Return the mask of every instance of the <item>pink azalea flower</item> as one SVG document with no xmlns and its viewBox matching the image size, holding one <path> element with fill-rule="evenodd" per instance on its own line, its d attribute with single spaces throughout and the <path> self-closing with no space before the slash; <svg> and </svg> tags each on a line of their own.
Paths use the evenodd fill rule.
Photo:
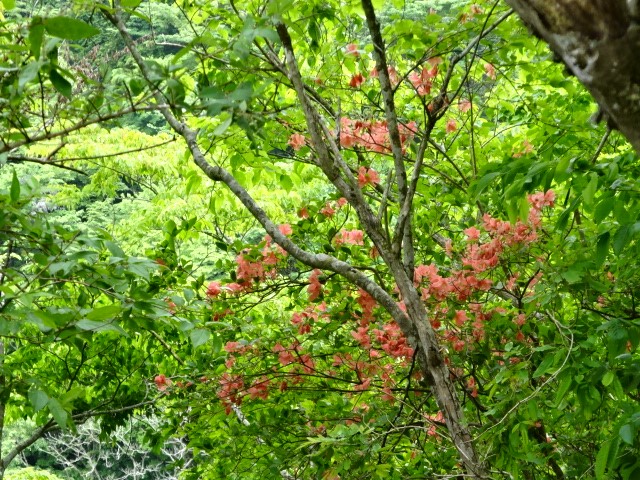
<svg viewBox="0 0 640 480">
<path fill-rule="evenodd" d="M 295 134 L 292 134 L 288 141 L 288 144 L 296 151 L 303 147 L 306 143 L 306 141 L 304 135 L 297 133 L 293 133 Z"/>
</svg>

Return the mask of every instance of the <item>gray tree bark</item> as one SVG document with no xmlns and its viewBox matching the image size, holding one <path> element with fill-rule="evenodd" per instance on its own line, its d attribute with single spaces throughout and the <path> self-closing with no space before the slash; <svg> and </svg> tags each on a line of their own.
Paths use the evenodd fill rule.
<svg viewBox="0 0 640 480">
<path fill-rule="evenodd" d="M 593 96 L 611 127 L 619 130 L 640 154 L 640 63 L 637 56 L 640 51 L 640 0 L 505 0 L 537 35 L 549 44 L 554 53 L 560 57 L 571 71 Z"/>
</svg>

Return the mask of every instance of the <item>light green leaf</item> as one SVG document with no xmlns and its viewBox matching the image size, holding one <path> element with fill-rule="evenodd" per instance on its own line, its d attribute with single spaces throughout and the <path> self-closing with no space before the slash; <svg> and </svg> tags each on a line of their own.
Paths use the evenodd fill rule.
<svg viewBox="0 0 640 480">
<path fill-rule="evenodd" d="M 32 53 L 37 61 L 40 57 L 42 43 L 45 29 L 40 17 L 34 17 L 34 18 L 29 28 L 29 35 L 28 35 L 31 53 Z"/>
<path fill-rule="evenodd" d="M 107 305 L 109 306 L 99 307 L 94 309 L 86 315 L 86 319 L 97 321 L 110 320 L 117 316 L 121 311 L 121 305 Z"/>
<path fill-rule="evenodd" d="M 195 329 L 190 332 L 190 338 L 195 349 L 196 348 L 204 344 L 209 340 L 210 336 L 210 332 L 205 329 Z"/>
<path fill-rule="evenodd" d="M 100 33 L 99 29 L 80 20 L 70 17 L 60 16 L 44 19 L 44 25 L 46 30 L 51 36 L 67 40 L 79 40 L 91 37 Z"/>
<path fill-rule="evenodd" d="M 233 119 L 233 115 L 230 115 L 214 129 L 213 133 L 215 136 L 219 136 L 223 134 L 229 127 L 232 123 Z"/>
<path fill-rule="evenodd" d="M 281 186 L 285 189 L 285 191 L 289 192 L 291 191 L 293 187 L 293 183 L 290 176 L 283 174 L 281 175 L 280 176 L 280 182 Z"/>
<path fill-rule="evenodd" d="M 602 379 L 602 383 L 605 387 L 606 386 L 610 385 L 613 381 L 615 377 L 615 375 L 613 372 L 609 371 L 607 372 L 606 372 Z"/>
<path fill-rule="evenodd" d="M 126 332 L 118 325 L 112 323 L 104 322 L 99 322 L 86 319 L 82 319 L 76 323 L 76 326 L 82 330 L 98 332 L 105 331 L 113 331 L 123 335 L 128 336 Z"/>
<path fill-rule="evenodd" d="M 593 203 L 594 196 L 597 189 L 598 183 L 598 177 L 595 173 L 591 175 L 591 179 L 582 192 L 584 203 L 587 207 L 592 207 Z"/>
<path fill-rule="evenodd" d="M 38 389 L 31 389 L 28 393 L 28 397 L 36 412 L 40 411 L 43 408 L 47 405 L 49 399 L 48 395 L 44 392 Z"/>
<path fill-rule="evenodd" d="M 68 413 L 57 400 L 53 398 L 49 398 L 47 405 L 50 412 L 56 422 L 60 427 L 65 428 L 67 425 L 68 418 Z"/>
<path fill-rule="evenodd" d="M 21 69 L 18 78 L 18 84 L 19 88 L 23 88 L 27 84 L 34 80 L 37 76 L 41 66 L 40 62 L 36 61 L 32 61 L 25 67 Z"/>
<path fill-rule="evenodd" d="M 575 268 L 571 268 L 566 271 L 562 273 L 562 277 L 569 283 L 571 284 L 576 283 L 580 281 L 582 277 L 582 272 L 579 270 Z"/>
<path fill-rule="evenodd" d="M 602 446 L 598 452 L 596 456 L 595 471 L 596 480 L 600 480 L 604 478 L 604 475 L 607 465 L 608 456 L 611 444 L 610 442 L 605 442 Z"/>
</svg>

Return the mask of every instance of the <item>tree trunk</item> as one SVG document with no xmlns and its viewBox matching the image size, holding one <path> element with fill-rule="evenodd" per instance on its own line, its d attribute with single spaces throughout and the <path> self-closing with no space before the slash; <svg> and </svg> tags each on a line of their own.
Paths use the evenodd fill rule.
<svg viewBox="0 0 640 480">
<path fill-rule="evenodd" d="M 571 71 L 590 92 L 599 105 L 602 113 L 611 127 L 619 130 L 640 154 L 640 64 L 637 60 L 640 49 L 640 0 L 505 0 L 518 14 L 534 33 L 547 42 L 556 55 L 560 57 Z"/>
</svg>

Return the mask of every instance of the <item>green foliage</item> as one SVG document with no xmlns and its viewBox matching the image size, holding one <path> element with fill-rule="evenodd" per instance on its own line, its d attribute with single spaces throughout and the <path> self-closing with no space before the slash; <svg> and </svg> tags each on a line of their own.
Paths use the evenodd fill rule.
<svg viewBox="0 0 640 480">
<path fill-rule="evenodd" d="M 320 272 L 280 250 L 235 195 L 191 164 L 191 152 L 175 143 L 152 95 L 159 90 L 170 114 L 198 133 L 192 139 L 213 168 L 224 167 L 297 246 L 318 256 L 329 255 L 376 284 L 394 303 L 405 301 L 383 245 L 374 239 L 361 211 L 369 208 L 390 244 L 400 216 L 398 173 L 387 144 L 390 121 L 374 72 L 373 46 L 358 2 L 246 2 L 241 5 L 129 1 L 122 13 L 135 46 L 145 59 L 143 76 L 120 36 L 104 17 L 54 10 L 7 20 L 0 83 L 1 129 L 0 330 L 6 348 L 2 379 L 9 420 L 32 417 L 38 425 L 73 426 L 73 420 L 105 402 L 115 412 L 103 421 L 109 431 L 126 417 L 117 410 L 158 394 L 168 426 L 152 435 L 158 443 L 174 433 L 188 438 L 196 460 L 185 478 L 422 478 L 462 474 L 459 456 L 446 432 L 438 398 L 414 355 L 395 353 L 406 337 L 396 332 L 387 306 L 371 306 L 358 286 L 328 268 Z M 635 478 L 640 470 L 638 390 L 640 379 L 637 264 L 640 227 L 638 158 L 621 138 L 587 122 L 594 109 L 591 98 L 500 5 L 428 1 L 384 4 L 379 10 L 388 61 L 398 77 L 392 81 L 396 114 L 404 128 L 403 161 L 409 177 L 420 164 L 411 211 L 411 278 L 415 267 L 436 268 L 441 276 L 416 282 L 479 452 L 493 478 Z M 292 83 L 274 23 L 282 21 L 289 28 L 309 103 L 318 110 L 326 142 L 338 143 L 330 158 L 347 166 L 336 178 L 319 167 L 321 153 Z M 433 290 L 457 276 L 487 285 L 466 294 Z M 27 166 L 33 159 L 83 169 L 89 176 Z M 554 190 L 556 208 L 541 210 L 529 195 Z M 481 270 L 472 246 L 488 254 L 499 244 L 494 266 Z M 526 241 L 507 241 L 491 224 L 532 236 Z M 363 193 L 361 204 L 339 189 L 338 177 Z M 488 35 L 479 34 L 503 16 Z"/>
<path fill-rule="evenodd" d="M 60 477 L 50 472 L 43 470 L 38 470 L 31 467 L 9 471 L 6 474 L 4 478 L 7 480 L 62 480 Z"/>
</svg>

